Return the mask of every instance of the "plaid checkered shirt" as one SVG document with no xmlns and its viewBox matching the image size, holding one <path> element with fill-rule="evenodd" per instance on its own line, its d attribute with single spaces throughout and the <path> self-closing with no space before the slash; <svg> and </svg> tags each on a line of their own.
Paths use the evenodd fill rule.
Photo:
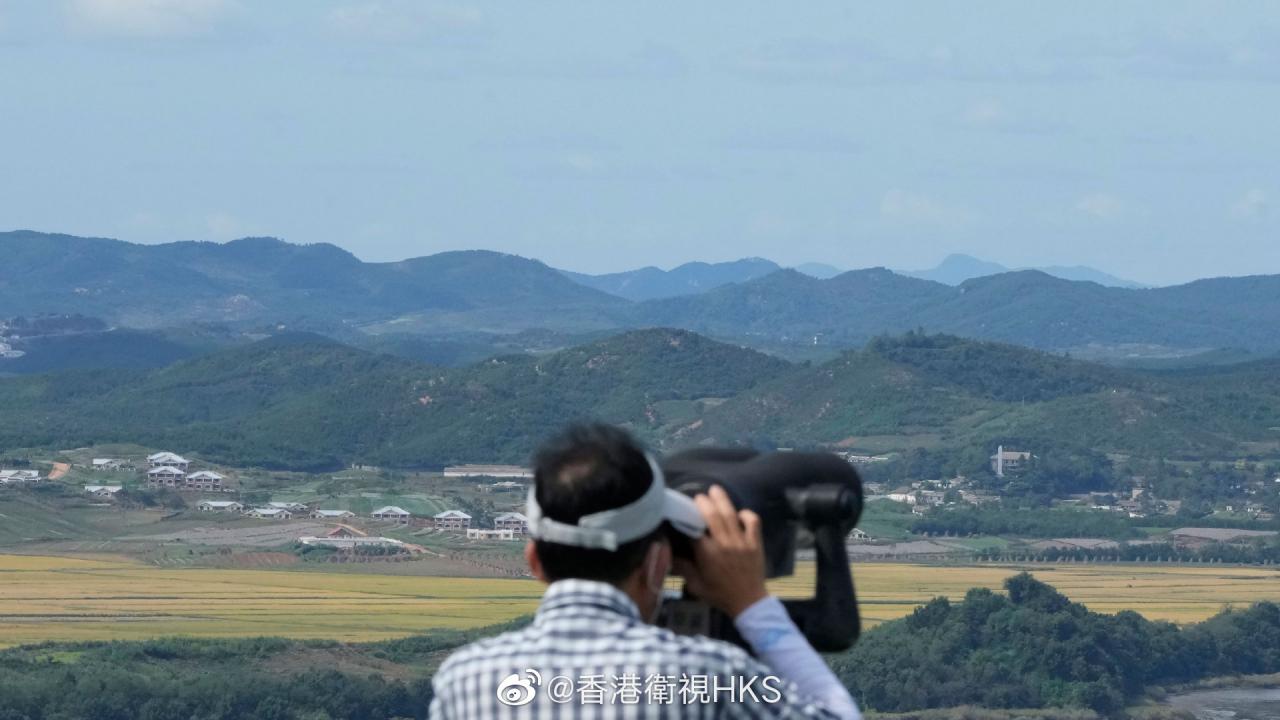
<svg viewBox="0 0 1280 720">
<path fill-rule="evenodd" d="M 801 696 L 800 690 L 736 646 L 703 637 L 681 636 L 642 621 L 632 600 L 610 584 L 581 580 L 561 580 L 550 585 L 530 626 L 474 643 L 452 654 L 433 677 L 434 694 L 429 713 L 430 720 L 493 720 L 497 719 L 564 720 L 583 718 L 650 720 L 684 718 L 706 719 L 807 718 L 839 720 L 839 716 L 816 701 Z"/>
</svg>

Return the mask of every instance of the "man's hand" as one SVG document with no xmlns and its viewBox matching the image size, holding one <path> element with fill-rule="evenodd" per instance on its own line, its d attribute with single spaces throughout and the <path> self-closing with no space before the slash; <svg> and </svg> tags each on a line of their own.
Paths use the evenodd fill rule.
<svg viewBox="0 0 1280 720">
<path fill-rule="evenodd" d="M 713 486 L 707 494 L 695 496 L 694 501 L 707 522 L 707 533 L 694 543 L 695 562 L 677 561 L 676 572 L 684 578 L 691 592 L 733 618 L 768 594 L 765 585 L 765 562 L 759 515 L 749 510 L 736 511 L 727 493 L 719 486 Z"/>
</svg>

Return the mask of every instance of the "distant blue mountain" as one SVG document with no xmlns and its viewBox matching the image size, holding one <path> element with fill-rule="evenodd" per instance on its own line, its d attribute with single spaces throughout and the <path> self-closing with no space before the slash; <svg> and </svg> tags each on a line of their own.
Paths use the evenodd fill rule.
<svg viewBox="0 0 1280 720">
<path fill-rule="evenodd" d="M 939 265 L 931 269 L 916 271 L 898 271 L 900 274 L 956 286 L 967 280 L 1019 270 L 1036 270 L 1055 277 L 1068 280 L 1093 282 L 1103 286 L 1133 289 L 1147 287 L 1139 283 L 1117 277 L 1099 270 L 1085 266 L 1054 266 L 1011 269 L 998 263 L 982 260 L 966 254 L 950 254 Z"/>
<path fill-rule="evenodd" d="M 629 300 L 638 301 L 698 294 L 732 283 L 746 282 L 766 275 L 781 269 L 776 263 L 762 258 L 748 258 L 735 261 L 716 263 L 690 262 L 667 271 L 651 266 L 629 271 L 599 275 L 591 275 L 561 270 L 569 278 L 583 285 Z"/>
<path fill-rule="evenodd" d="M 820 279 L 829 279 L 843 273 L 844 271 L 834 266 L 828 264 L 812 262 L 798 265 L 792 269 L 809 276 Z"/>
</svg>

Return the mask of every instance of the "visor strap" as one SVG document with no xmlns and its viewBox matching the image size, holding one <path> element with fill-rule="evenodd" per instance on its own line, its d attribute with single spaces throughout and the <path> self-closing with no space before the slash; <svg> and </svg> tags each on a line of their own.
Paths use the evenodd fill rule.
<svg viewBox="0 0 1280 720">
<path fill-rule="evenodd" d="M 615 551 L 619 545 L 639 538 L 651 532 L 661 524 L 665 517 L 666 490 L 664 476 L 656 459 L 647 452 L 645 456 L 652 472 L 652 482 L 645 494 L 633 502 L 621 507 L 582 516 L 576 524 L 565 523 L 544 516 L 536 498 L 536 483 L 529 488 L 526 512 L 530 533 L 536 539 L 582 548 Z"/>
</svg>

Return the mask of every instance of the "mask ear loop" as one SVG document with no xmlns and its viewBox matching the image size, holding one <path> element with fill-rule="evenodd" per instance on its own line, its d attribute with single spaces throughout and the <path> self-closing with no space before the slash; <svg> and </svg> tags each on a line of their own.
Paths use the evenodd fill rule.
<svg viewBox="0 0 1280 720">
<path fill-rule="evenodd" d="M 662 543 L 658 540 L 650 545 L 645 562 L 645 582 L 647 590 L 655 596 L 654 608 L 648 621 L 651 625 L 656 621 L 661 610 L 667 571 L 658 567 Z"/>
</svg>

